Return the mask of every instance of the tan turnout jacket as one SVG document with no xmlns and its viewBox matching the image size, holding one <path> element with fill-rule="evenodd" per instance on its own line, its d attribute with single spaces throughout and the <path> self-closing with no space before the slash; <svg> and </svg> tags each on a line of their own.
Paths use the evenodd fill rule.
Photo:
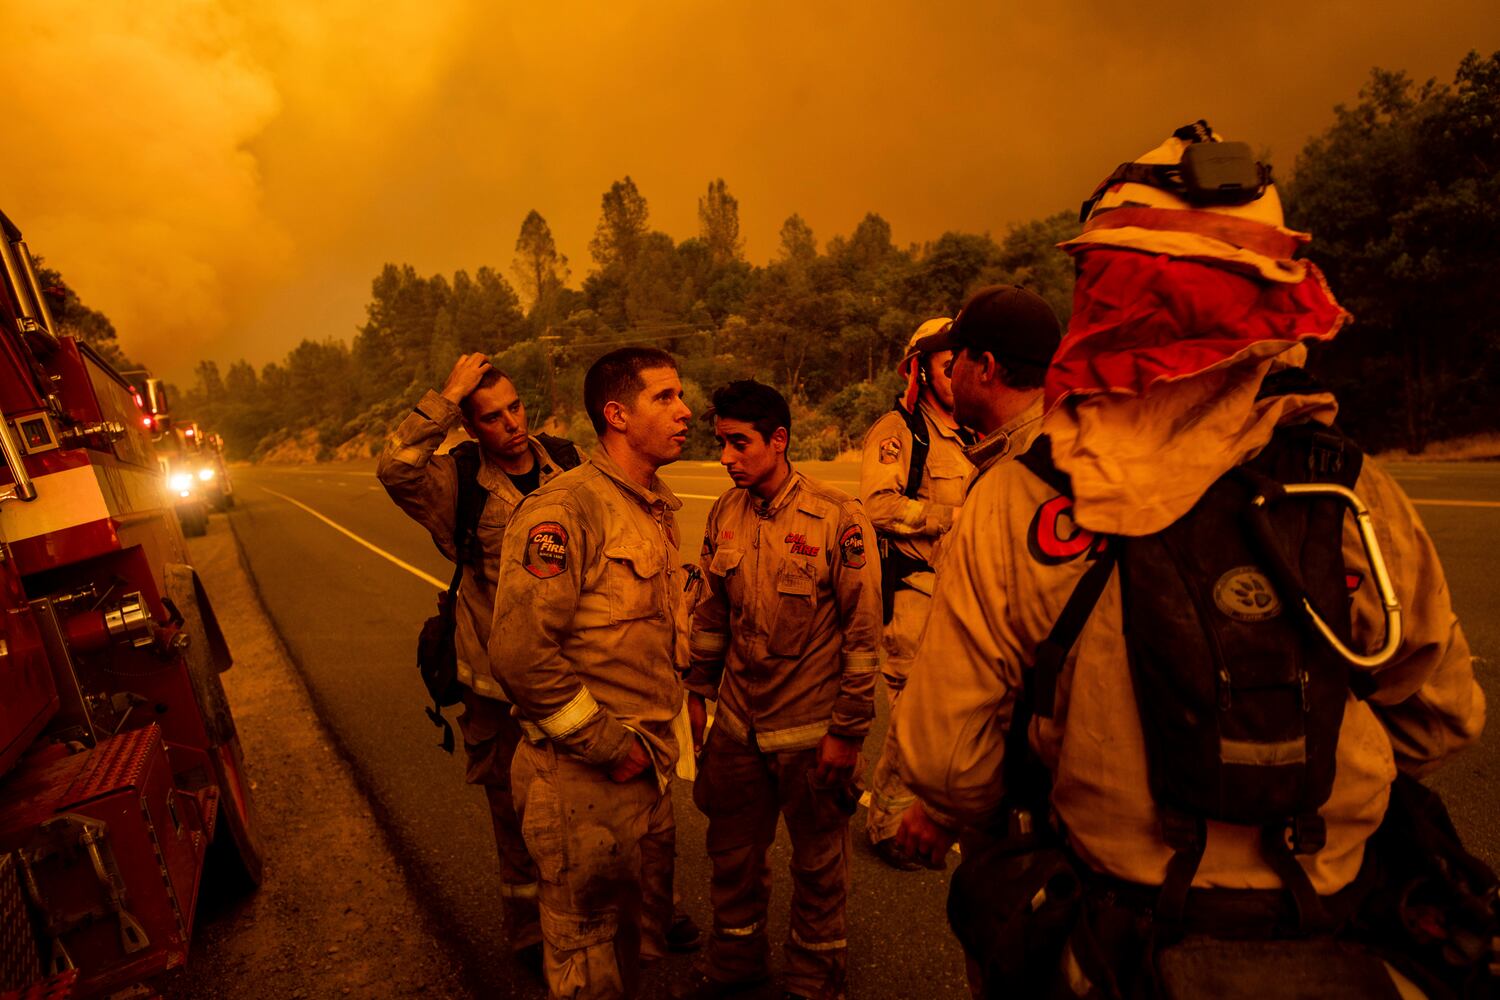
<svg viewBox="0 0 1500 1000">
<path fill-rule="evenodd" d="M 981 824 L 994 813 L 1000 797 L 1004 737 L 1023 675 L 1086 567 L 1091 534 L 1071 518 L 1073 505 L 1018 463 L 1005 462 L 989 467 L 974 481 L 962 519 L 947 538 L 929 625 L 895 723 L 908 781 L 916 793 L 950 815 Z M 1378 691 L 1368 702 L 1349 698 L 1338 743 L 1336 781 L 1322 813 L 1327 823 L 1327 846 L 1302 860 L 1320 894 L 1335 891 L 1354 879 L 1367 840 L 1380 822 L 1397 768 L 1420 774 L 1479 737 L 1485 705 L 1432 543 L 1409 500 L 1378 464 L 1367 458 L 1355 489 L 1369 506 L 1405 616 L 1405 636 L 1395 659 L 1378 673 Z M 1161 839 L 1157 812 L 1148 790 L 1145 748 L 1126 657 L 1117 571 L 1060 673 L 1055 718 L 1034 720 L 1030 740 L 1054 776 L 1053 803 L 1079 855 L 1096 869 L 1138 883 L 1161 884 L 1171 851 Z M 1194 885 L 1239 888 L 1275 888 L 1280 882 L 1263 861 L 1255 829 L 1210 822 L 1206 849 Z M 1352 594 L 1355 648 L 1376 649 L 1385 634 L 1381 607 L 1350 517 L 1345 527 L 1345 565 L 1365 576 Z M 1279 418 L 1298 415 L 1332 419 L 1332 399 L 1326 396 L 1265 402 L 1219 437 L 1223 449 L 1265 440 Z M 1135 486 L 1120 485 L 1117 503 L 1101 488 L 1091 498 L 1096 515 L 1119 522 L 1137 516 Z M 1155 474 L 1171 482 L 1171 458 L 1163 451 Z M 1110 455 L 1097 436 L 1090 454 Z"/>
<path fill-rule="evenodd" d="M 874 692 L 881 634 L 880 576 L 869 523 L 857 501 L 794 470 L 785 485 L 768 504 L 760 505 L 746 489 L 731 489 L 715 502 L 707 522 L 702 559 L 705 587 L 693 617 L 687 689 L 718 702 L 715 724 L 737 740 L 769 753 L 814 747 L 826 732 L 858 741 L 866 735 L 874 715 Z"/>
<path fill-rule="evenodd" d="M 674 514 L 682 502 L 656 477 L 649 490 L 637 486 L 601 448 L 585 463 L 541 487 L 523 503 L 505 534 L 501 560 L 501 575 L 489 648 L 492 667 L 511 694 L 524 731 L 533 739 L 549 738 L 557 747 L 605 768 L 628 755 L 632 731 L 645 738 L 661 782 L 669 780 L 679 750 L 671 725 L 683 702 L 682 686 L 674 666 L 675 608 L 682 585 Z"/>
<path fill-rule="evenodd" d="M 462 416 L 459 406 L 431 389 L 391 435 L 377 465 L 377 477 L 396 504 L 429 532 L 442 555 L 453 563 L 457 558 L 453 540 L 458 492 L 456 461 L 449 454 L 435 454 Z M 481 567 L 466 566 L 459 586 L 455 622 L 458 680 L 482 696 L 509 700 L 489 669 L 487 648 L 494 607 L 502 542 L 506 524 L 523 497 L 506 474 L 487 458 L 482 459 L 477 479 L 490 494 L 479 520 L 478 539 L 485 555 Z M 529 445 L 541 471 L 539 480 L 545 484 L 561 472 L 539 441 L 532 437 Z"/>
<path fill-rule="evenodd" d="M 897 548 L 909 556 L 932 565 L 935 540 L 950 528 L 964 499 L 964 487 L 973 466 L 965 454 L 965 446 L 955 430 L 936 418 L 927 404 L 921 402 L 920 408 L 930 443 L 922 481 L 914 499 L 905 496 L 912 454 L 912 435 L 902 414 L 892 409 L 873 423 L 864 440 L 859 488 L 865 510 L 875 530 L 892 539 Z M 907 582 L 925 593 L 931 593 L 931 573 L 913 573 Z"/>
</svg>

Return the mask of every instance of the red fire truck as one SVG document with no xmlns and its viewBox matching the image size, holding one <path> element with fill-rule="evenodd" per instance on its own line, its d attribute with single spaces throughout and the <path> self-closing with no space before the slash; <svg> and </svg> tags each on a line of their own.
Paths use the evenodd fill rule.
<svg viewBox="0 0 1500 1000">
<path fill-rule="evenodd" d="M 0 996 L 92 997 L 122 990 L 185 962 L 197 903 L 204 892 L 254 886 L 260 880 L 262 848 L 233 719 L 218 675 L 230 665 L 229 652 L 187 551 L 141 409 L 129 384 L 85 344 L 57 333 L 25 243 L 11 221 L 0 214 L 0 657 Z"/>
</svg>

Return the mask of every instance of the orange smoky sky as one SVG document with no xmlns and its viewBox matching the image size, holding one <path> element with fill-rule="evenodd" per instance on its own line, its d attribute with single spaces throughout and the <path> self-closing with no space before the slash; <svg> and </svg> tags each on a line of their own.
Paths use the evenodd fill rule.
<svg viewBox="0 0 1500 1000">
<path fill-rule="evenodd" d="M 1500 21 L 1494 0 L 1223 5 L 1203 2 L 796 2 L 446 2 L 442 0 L 162 0 L 129 4 L 112 0 L 0 1 L 6 156 L 0 160 L 0 205 L 88 302 L 114 319 L 127 353 L 182 382 L 200 359 L 274 361 L 302 339 L 350 338 L 363 319 L 371 279 L 385 261 L 412 263 L 423 274 L 489 265 L 508 275 L 520 222 L 532 208 L 547 218 L 578 283 L 591 266 L 587 248 L 605 188 L 629 173 L 650 202 L 652 225 L 680 240 L 697 233 L 697 197 L 720 175 L 741 203 L 741 228 L 752 263 L 770 257 L 783 219 L 800 212 L 821 240 L 850 230 L 868 210 L 883 214 L 900 243 L 927 241 L 950 229 L 1001 234 L 1012 224 L 1075 206 L 1116 163 L 1153 146 L 1175 126 L 1204 116 L 1226 135 L 1269 150 L 1284 176 L 1306 139 L 1331 123 L 1333 104 L 1353 101 L 1374 65 L 1447 81 L 1465 52 L 1500 49 Z"/>
</svg>

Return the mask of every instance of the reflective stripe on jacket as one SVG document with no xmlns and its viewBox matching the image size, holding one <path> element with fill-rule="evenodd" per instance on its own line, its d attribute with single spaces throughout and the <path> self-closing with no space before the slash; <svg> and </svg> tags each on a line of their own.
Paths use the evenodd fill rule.
<svg viewBox="0 0 1500 1000">
<path fill-rule="evenodd" d="M 705 587 L 693 617 L 687 689 L 718 702 L 716 723 L 737 740 L 769 752 L 812 748 L 827 731 L 851 739 L 863 739 L 874 716 L 874 693 L 881 634 L 880 579 L 871 526 L 856 500 L 795 471 L 769 504 L 759 505 L 746 489 L 731 489 L 716 501 L 708 517 L 702 557 Z"/>
</svg>

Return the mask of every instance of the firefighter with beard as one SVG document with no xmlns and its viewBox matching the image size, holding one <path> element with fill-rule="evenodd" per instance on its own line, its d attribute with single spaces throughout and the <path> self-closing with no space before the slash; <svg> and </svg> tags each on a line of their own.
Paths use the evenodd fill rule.
<svg viewBox="0 0 1500 1000">
<path fill-rule="evenodd" d="M 787 403 L 775 389 L 753 381 L 738 381 L 716 390 L 711 411 L 721 459 L 736 487 L 718 498 L 708 516 L 701 565 L 706 588 L 696 607 L 690 639 L 689 714 L 696 749 L 702 747 L 693 801 L 708 817 L 707 847 L 712 866 L 713 929 L 698 979 L 674 995 L 703 999 L 734 993 L 765 980 L 769 971 L 768 907 L 771 881 L 767 857 L 781 816 L 790 832 L 793 891 L 786 954 L 786 996 L 834 1000 L 844 995 L 847 960 L 846 902 L 849 877 L 849 819 L 857 803 L 862 744 L 872 721 L 880 636 L 879 576 L 865 549 L 872 528 L 856 500 L 793 469 L 787 459 L 791 418 Z M 705 747 L 708 699 L 718 704 Z"/>
<path fill-rule="evenodd" d="M 874 422 L 864 439 L 860 488 L 862 503 L 878 535 L 882 580 L 885 661 L 882 668 L 891 708 L 894 713 L 925 623 L 933 585 L 933 552 L 939 538 L 950 528 L 962 503 L 964 484 L 973 467 L 964 452 L 974 439 L 954 417 L 951 384 L 945 371 L 952 351 L 932 351 L 927 344 L 951 322 L 940 317 L 923 323 L 912 335 L 897 371 L 907 383 L 894 408 Z M 900 777 L 896 749 L 888 730 L 874 774 L 865 828 L 872 846 L 885 863 L 901 871 L 920 867 L 897 850 L 894 839 L 901 815 L 914 800 Z"/>
<path fill-rule="evenodd" d="M 682 589 L 675 513 L 682 504 L 656 473 L 681 456 L 690 416 L 673 356 L 652 348 L 622 348 L 598 359 L 585 376 L 584 403 L 601 443 L 588 462 L 540 487 L 517 511 L 506 531 L 489 649 L 491 667 L 512 697 L 524 737 L 511 770 L 523 835 L 538 868 L 545 975 L 551 997 L 585 1000 L 633 995 L 641 961 L 663 957 L 671 915 L 675 833 L 670 783 L 679 751 L 672 727 L 684 701 L 675 661 L 675 609 Z"/>
<path fill-rule="evenodd" d="M 1385 969 L 1326 942 L 1363 898 L 1372 862 L 1414 864 L 1413 851 L 1367 851 L 1391 803 L 1482 732 L 1485 704 L 1432 542 L 1400 487 L 1335 429 L 1336 400 L 1301 371 L 1308 341 L 1331 339 L 1348 320 L 1314 265 L 1293 256 L 1308 236 L 1286 229 L 1268 170 L 1199 121 L 1109 177 L 1083 209 L 1084 233 L 1064 245 L 1078 265 L 1075 305 L 1068 331 L 1046 374 L 1043 435 L 1020 462 L 996 464 L 978 474 L 945 550 L 927 630 L 895 724 L 906 779 L 921 800 L 1016 851 L 966 851 L 950 897 L 950 918 L 986 988 L 1071 996 L 1222 995 L 1225 982 L 1239 995 L 1396 995 Z M 957 831 L 916 805 L 905 814 L 898 837 L 909 852 L 940 864 Z M 1280 495 L 1281 482 L 1348 481 L 1376 527 L 1366 534 L 1331 490 L 1317 500 Z M 952 346 L 955 397 L 981 391 L 986 357 L 964 339 L 961 312 Z M 1304 544 L 1276 557 L 1260 527 L 1272 517 L 1305 517 Z M 1236 526 L 1190 546 L 1172 531 L 1223 516 Z M 1212 566 L 1220 547 L 1262 554 L 1217 576 L 1181 567 Z M 1008 800 L 1033 754 L 1041 776 L 1039 802 Z M 1160 682 L 1216 662 L 1222 670 L 1187 685 Z M 1261 823 L 1261 803 L 1287 799 L 1291 815 Z M 1009 874 L 963 888 L 969 865 Z M 1154 575 L 1185 593 L 1133 585 Z M 1202 753 L 1168 752 L 1205 734 Z M 1277 455 L 1300 457 L 1282 472 L 1264 462 Z M 1273 740 L 1256 726 L 1292 724 Z M 1161 553 L 1158 567 L 1143 563 L 1136 553 Z M 1221 988 L 1206 988 L 1202 974 L 1220 975 Z M 1316 573 L 1303 553 L 1321 553 Z"/>
</svg>

